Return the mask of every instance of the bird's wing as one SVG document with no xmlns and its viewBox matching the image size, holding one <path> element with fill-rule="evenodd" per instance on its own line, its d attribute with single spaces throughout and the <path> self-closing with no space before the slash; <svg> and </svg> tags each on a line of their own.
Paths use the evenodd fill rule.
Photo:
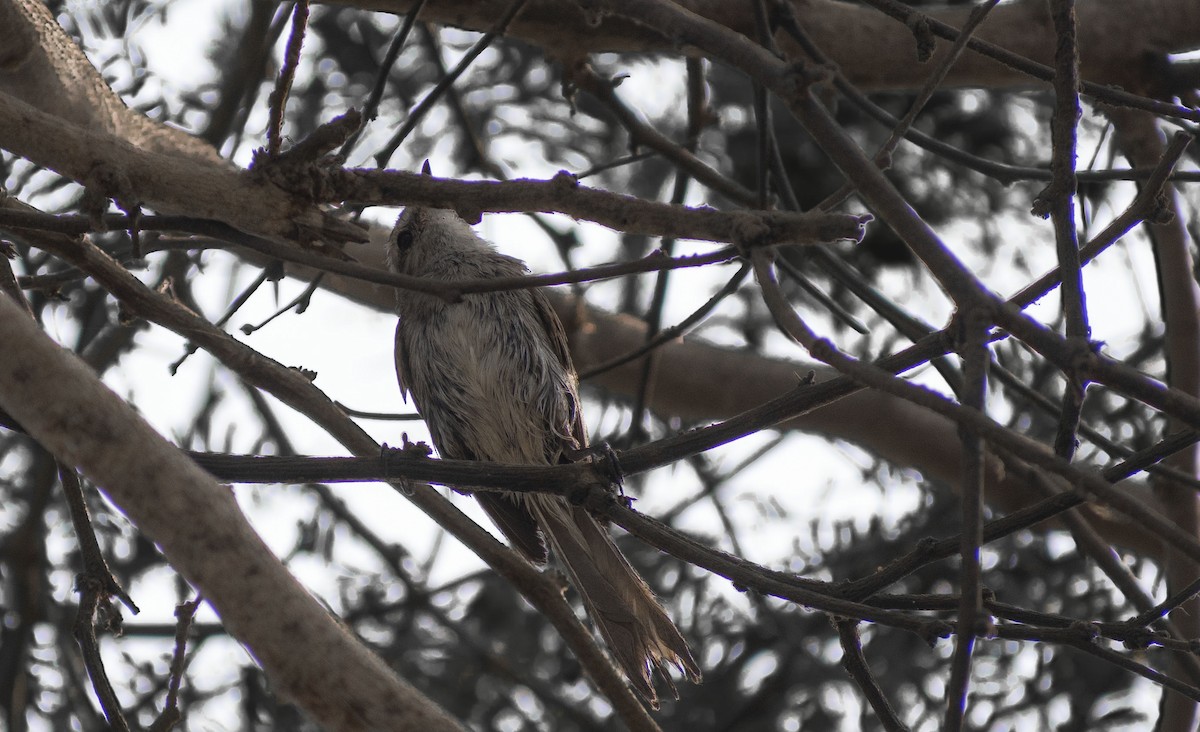
<svg viewBox="0 0 1200 732">
<path fill-rule="evenodd" d="M 517 550 L 533 563 L 544 564 L 547 560 L 547 549 L 540 530 L 529 510 L 523 503 L 502 494 L 479 492 L 474 495 L 485 511 Z M 402 396 L 408 401 L 409 389 L 407 385 L 411 368 L 408 361 L 408 353 L 402 341 L 401 326 L 398 321 L 395 337 L 394 357 L 397 376 Z M 473 455 L 464 453 L 461 445 L 454 443 L 458 448 L 457 454 L 442 456 L 460 459 L 478 459 Z M 435 444 L 451 449 L 444 440 L 434 439 Z M 430 424 L 431 434 L 437 426 Z"/>
<path fill-rule="evenodd" d="M 510 542 L 511 546 L 535 564 L 546 564 L 548 557 L 548 552 L 540 527 L 524 501 L 510 495 L 480 491 L 473 495 L 483 509 Z"/>
<path fill-rule="evenodd" d="M 569 377 L 568 398 L 572 415 L 571 432 L 577 444 L 571 447 L 577 450 L 587 447 L 589 443 L 586 426 L 584 425 L 578 390 L 576 373 L 570 353 L 568 340 L 565 329 L 549 301 L 539 290 L 531 290 L 536 313 L 546 333 L 547 340 L 553 352 Z"/>
<path fill-rule="evenodd" d="M 406 404 L 408 400 L 408 388 L 406 384 L 408 380 L 408 374 L 410 370 L 407 361 L 407 351 L 401 341 L 401 324 L 398 320 L 395 335 L 394 355 L 397 378 L 401 394 Z"/>
</svg>

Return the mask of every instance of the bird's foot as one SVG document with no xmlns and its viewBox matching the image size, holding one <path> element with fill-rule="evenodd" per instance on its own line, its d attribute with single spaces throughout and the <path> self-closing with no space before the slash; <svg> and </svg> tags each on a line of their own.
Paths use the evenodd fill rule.
<svg viewBox="0 0 1200 732">
<path fill-rule="evenodd" d="M 564 456 L 571 462 L 590 462 L 596 464 L 610 484 L 615 487 L 619 493 L 623 491 L 624 472 L 616 452 L 606 440 L 598 445 L 592 445 L 581 449 L 573 448 L 564 448 Z"/>
</svg>

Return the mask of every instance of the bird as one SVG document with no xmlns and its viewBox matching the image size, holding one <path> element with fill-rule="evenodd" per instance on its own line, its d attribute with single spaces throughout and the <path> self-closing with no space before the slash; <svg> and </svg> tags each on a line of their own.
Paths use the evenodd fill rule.
<svg viewBox="0 0 1200 732">
<path fill-rule="evenodd" d="M 578 377 L 570 356 L 565 329 L 544 294 L 535 288 L 464 294 L 455 303 L 431 294 L 396 288 L 395 364 L 402 396 L 411 397 L 427 425 L 433 445 L 442 458 L 530 465 L 553 465 L 569 462 L 590 448 L 578 391 Z M 678 698 L 669 673 L 670 666 L 697 684 L 702 675 L 685 639 L 645 582 L 617 548 L 607 526 L 585 508 L 555 494 L 534 492 L 508 493 L 477 491 L 474 496 L 514 549 L 535 565 L 545 564 L 552 553 L 583 600 L 587 612 L 634 690 L 656 709 L 655 676 Z M 410 205 L 400 215 L 388 240 L 388 261 L 391 271 L 436 281 L 512 277 L 529 273 L 523 261 L 500 253 L 453 210 Z"/>
</svg>

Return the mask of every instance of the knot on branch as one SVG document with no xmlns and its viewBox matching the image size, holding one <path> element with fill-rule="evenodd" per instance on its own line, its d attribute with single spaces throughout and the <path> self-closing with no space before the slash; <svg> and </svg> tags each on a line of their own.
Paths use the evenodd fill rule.
<svg viewBox="0 0 1200 732">
<path fill-rule="evenodd" d="M 1074 387 L 1078 389 L 1084 388 L 1090 380 L 1086 377 L 1092 370 L 1093 362 L 1103 345 L 1103 341 L 1094 341 L 1085 337 L 1075 336 L 1064 339 L 1067 357 L 1064 366 L 1065 375 Z"/>
<path fill-rule="evenodd" d="M 135 187 L 125 170 L 106 163 L 97 163 L 88 172 L 82 182 L 85 188 L 83 207 L 89 218 L 89 223 L 96 231 L 107 231 L 108 227 L 104 219 L 109 199 L 113 200 L 119 208 L 131 215 L 140 214 L 140 202 L 134 192 Z"/>
<path fill-rule="evenodd" d="M 1175 216 L 1174 209 L 1169 199 L 1165 190 L 1160 190 L 1155 196 L 1153 202 L 1152 207 L 1145 219 L 1152 224 L 1163 225 L 1172 222 Z"/>
<path fill-rule="evenodd" d="M 1122 629 L 1124 636 L 1122 640 L 1123 645 L 1129 650 L 1138 651 L 1147 649 L 1154 641 L 1154 633 L 1147 628 L 1129 625 L 1125 625 Z M 1200 643 L 1194 640 L 1193 643 Z"/>
<path fill-rule="evenodd" d="M 807 95 L 811 89 L 815 87 L 822 88 L 830 86 L 836 78 L 836 69 L 823 65 L 812 64 L 799 61 L 794 61 L 786 65 L 784 72 L 786 81 L 787 92 L 784 96 L 788 98 L 797 98 Z"/>
<path fill-rule="evenodd" d="M 1100 637 L 1101 634 L 1099 625 L 1094 622 L 1080 620 L 1072 623 L 1069 628 L 1070 632 L 1076 635 L 1084 642 L 1091 643 Z"/>
<path fill-rule="evenodd" d="M 951 350 L 961 355 L 974 344 L 978 344 L 980 340 L 986 341 L 987 335 L 995 321 L 993 310 L 988 304 L 974 303 L 968 306 L 960 307 L 954 311 L 944 333 Z"/>
<path fill-rule="evenodd" d="M 933 620 L 922 625 L 918 630 L 918 634 L 931 648 L 935 646 L 938 640 L 950 637 L 954 631 L 954 625 L 949 622 L 941 620 Z"/>
<path fill-rule="evenodd" d="M 748 257 L 756 249 L 778 243 L 777 238 L 780 234 L 778 227 L 774 227 L 769 224 L 765 217 L 743 212 L 737 212 L 731 228 L 731 242 L 741 257 Z"/>
<path fill-rule="evenodd" d="M 922 63 L 929 61 L 936 49 L 936 39 L 929 21 L 928 17 L 923 14 L 914 13 L 906 22 L 916 42 L 917 56 L 918 61 Z"/>
<path fill-rule="evenodd" d="M 308 136 L 285 151 L 273 155 L 264 147 L 254 151 L 249 169 L 254 177 L 315 203 L 329 200 L 338 187 L 329 172 L 333 168 L 340 168 L 342 160 L 332 153 L 346 142 L 362 125 L 362 115 L 354 108 L 320 126 Z"/>
<path fill-rule="evenodd" d="M 578 177 L 566 170 L 560 170 L 550 180 L 551 186 L 554 190 L 563 192 L 575 190 L 579 187 L 579 181 Z"/>
<path fill-rule="evenodd" d="M 345 214 L 328 206 L 312 206 L 343 200 L 340 191 L 346 186 L 341 157 L 333 151 L 347 141 L 362 125 L 362 116 L 356 109 L 351 110 L 321 126 L 306 138 L 281 153 L 272 154 L 264 147 L 254 152 L 248 175 L 258 184 L 277 188 L 292 197 L 293 221 L 295 229 L 287 235 L 301 245 L 331 257 L 345 261 L 352 259 L 339 249 L 345 243 L 360 243 L 368 240 L 366 226 L 349 220 Z"/>
<path fill-rule="evenodd" d="M 1047 220 L 1056 208 L 1062 207 L 1068 198 L 1075 195 L 1078 187 L 1074 177 L 1063 178 L 1057 177 L 1039 192 L 1035 198 L 1031 207 L 1031 214 Z"/>
</svg>

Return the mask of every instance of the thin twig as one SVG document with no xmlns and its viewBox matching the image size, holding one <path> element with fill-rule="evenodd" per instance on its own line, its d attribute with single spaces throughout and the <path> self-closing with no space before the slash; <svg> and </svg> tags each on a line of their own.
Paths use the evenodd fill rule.
<svg viewBox="0 0 1200 732">
<path fill-rule="evenodd" d="M 119 633 L 121 612 L 111 603 L 111 597 L 116 596 L 136 614 L 139 610 L 111 573 L 101 550 L 89 517 L 80 482 L 74 469 L 60 464 L 59 473 L 83 560 L 83 568 L 76 578 L 76 588 L 80 595 L 79 607 L 74 626 L 74 635 L 80 647 L 85 666 L 106 718 L 113 729 L 124 732 L 129 728 L 103 662 L 95 629 L 98 617 L 105 627 Z"/>
<path fill-rule="evenodd" d="M 963 530 L 960 543 L 960 600 L 958 610 L 956 641 L 947 691 L 946 713 L 942 729 L 954 732 L 962 729 L 966 711 L 972 657 L 976 638 L 985 619 L 982 613 L 982 585 L 980 551 L 983 540 L 984 485 L 986 476 L 987 448 L 982 436 L 960 426 L 959 435 L 962 447 L 963 479 L 960 493 Z M 961 354 L 965 363 L 961 398 L 963 407 L 986 416 L 988 367 L 991 360 L 988 344 L 989 323 L 985 312 L 972 310 L 959 314 L 963 342 Z"/>
<path fill-rule="evenodd" d="M 1053 177 L 1048 165 L 1026 166 L 1006 164 L 971 154 L 910 127 L 904 134 L 906 140 L 928 151 L 1007 185 L 1022 180 L 1049 180 Z M 840 92 L 853 104 L 876 121 L 893 129 L 901 128 L 901 120 L 882 108 L 857 89 L 808 36 L 799 22 L 791 5 L 782 2 L 777 8 L 782 26 L 796 41 L 808 56 L 824 68 L 833 69 L 834 83 Z M 1083 171 L 1078 174 L 1079 179 L 1089 181 L 1144 180 L 1149 171 L 1134 169 L 1113 169 L 1101 171 Z M 1170 180 L 1200 181 L 1200 171 L 1171 172 Z"/>
<path fill-rule="evenodd" d="M 912 632 L 931 642 L 936 638 L 947 637 L 952 631 L 952 625 L 939 619 L 921 617 L 846 600 L 829 593 L 829 584 L 800 578 L 791 573 L 773 570 L 702 544 L 654 519 L 639 513 L 608 494 L 600 493 L 600 500 L 590 500 L 587 505 L 643 541 L 683 561 L 705 569 L 732 581 L 735 587 L 754 590 L 789 600 L 801 605 L 842 617 L 853 618 L 895 627 Z"/>
<path fill-rule="evenodd" d="M 1087 339 L 1090 334 L 1075 218 L 1077 134 L 1077 126 L 1082 113 L 1079 97 L 1079 67 L 1074 0 L 1048 0 L 1056 37 L 1054 89 L 1055 108 L 1051 126 L 1052 147 L 1051 182 L 1035 199 L 1033 213 L 1044 217 L 1049 215 L 1053 222 L 1060 275 L 1062 309 L 1068 338 Z M 1069 460 L 1076 450 L 1076 436 L 1087 385 L 1070 372 L 1066 372 L 1067 383 L 1063 393 L 1061 414 L 1055 440 L 1055 452 Z"/>
<path fill-rule="evenodd" d="M 1127 232 L 1146 218 L 1152 217 L 1159 207 L 1159 197 L 1173 169 L 1191 142 L 1192 136 L 1179 132 L 1172 137 L 1160 161 L 1149 173 L 1147 184 L 1140 189 L 1132 202 L 1098 234 L 1080 249 L 1079 255 L 1082 262 L 1089 262 L 1121 238 Z M 1055 268 L 1028 285 L 1008 300 L 1017 307 L 1024 308 L 1037 301 L 1062 280 L 1061 268 Z"/>
<path fill-rule="evenodd" d="M 1136 609 L 1150 613 L 1154 606 L 1153 598 L 1143 589 L 1137 578 L 1122 560 L 1109 542 L 1105 541 L 1080 511 L 1073 509 L 1063 513 L 1060 518 L 1068 528 L 1079 550 L 1094 561 L 1114 585 Z M 1200 683 L 1200 660 L 1190 654 L 1179 659 L 1183 667 L 1196 682 Z M 1034 475 L 1030 481 L 1049 496 L 1058 493 L 1041 475 Z M 1185 642 L 1185 635 L 1175 623 L 1165 619 L 1164 624 L 1173 639 Z"/>
<path fill-rule="evenodd" d="M 882 690 L 876 681 L 864 656 L 861 640 L 858 633 L 858 621 L 848 620 L 836 621 L 836 626 L 843 651 L 842 664 L 875 712 L 885 730 L 889 732 L 900 732 L 909 729 L 900 719 Z"/>
<path fill-rule="evenodd" d="M 631 436 L 636 441 L 640 441 L 645 435 L 644 421 L 649 407 L 658 360 L 656 352 L 651 351 L 649 357 L 643 360 L 636 390 L 631 422 Z M 663 269 L 657 273 L 653 292 L 645 320 L 647 327 L 645 338 L 647 342 L 651 341 L 661 328 L 669 281 L 669 271 Z M 691 177 L 683 171 L 677 171 L 670 203 L 675 204 L 682 204 L 686 198 Z M 672 256 L 677 239 L 673 237 L 665 237 L 661 243 L 660 252 L 668 257 Z"/>
<path fill-rule="evenodd" d="M 702 305 L 678 323 L 660 331 L 653 337 L 634 350 L 607 360 L 588 369 L 580 374 L 580 380 L 586 380 L 623 365 L 640 357 L 650 351 L 673 339 L 681 337 L 702 320 L 726 298 L 736 291 L 750 271 L 750 264 L 744 263 L 740 269 L 716 292 Z"/>
<path fill-rule="evenodd" d="M 202 598 L 197 596 L 194 600 L 178 604 L 175 609 L 176 624 L 175 631 L 175 643 L 163 710 L 150 726 L 150 732 L 166 732 L 176 725 L 182 717 L 178 704 L 178 699 L 183 677 L 187 664 L 187 640 L 194 621 L 194 617 L 202 602 Z"/>
<path fill-rule="evenodd" d="M 410 112 L 407 118 L 384 148 L 375 157 L 377 166 L 383 168 L 403 141 L 447 89 L 454 84 L 476 58 L 493 43 L 496 38 L 500 37 L 523 8 L 528 0 L 514 0 L 492 29 L 483 35 L 463 57 L 449 75 L 443 77 L 426 96 Z"/>
<path fill-rule="evenodd" d="M 120 584 L 109 568 L 92 525 L 79 478 L 75 470 L 64 465 L 59 465 L 59 474 L 83 561 L 82 571 L 96 582 L 105 594 L 117 597 L 134 614 L 140 613 L 140 609 Z"/>
<path fill-rule="evenodd" d="M 876 151 L 874 159 L 881 169 L 890 169 L 892 155 L 901 140 L 905 138 L 920 113 L 944 80 L 965 49 L 969 39 L 1000 0 L 988 0 L 973 7 L 956 40 L 947 53 L 942 56 L 914 98 L 904 116 L 894 126 L 887 139 Z M 837 191 L 826 198 L 817 208 L 828 211 L 845 200 L 854 190 L 853 182 L 847 182 Z M 794 35 L 803 35 L 802 30 L 793 13 L 788 12 L 791 22 L 787 26 Z M 839 86 L 853 86 L 839 71 Z M 815 49 L 815 45 L 805 43 L 803 47 Z"/>
<path fill-rule="evenodd" d="M 682 173 L 692 176 L 700 183 L 742 205 L 749 206 L 755 205 L 757 198 L 756 194 L 701 160 L 695 154 L 693 140 L 681 145 L 670 139 L 642 120 L 638 113 L 627 105 L 615 91 L 616 81 L 601 78 L 588 63 L 568 70 L 570 81 L 597 99 L 609 109 L 628 133 L 634 146 L 652 149 L 673 164 Z M 599 171 L 593 168 L 589 174 Z"/>
<path fill-rule="evenodd" d="M 379 456 L 381 447 L 346 416 L 305 377 L 260 354 L 163 295 L 152 290 L 87 240 L 78 240 L 58 234 L 32 232 L 27 235 L 29 242 L 88 272 L 100 286 L 114 294 L 129 312 L 161 325 L 199 344 L 251 385 L 262 388 L 292 408 L 305 413 L 355 454 Z M 657 725 L 565 601 L 558 586 L 460 512 L 448 500 L 433 491 L 414 491 L 402 483 L 393 483 L 395 489 L 461 541 L 513 585 L 554 624 L 601 692 L 611 701 L 624 723 L 636 730 L 657 730 Z"/>
<path fill-rule="evenodd" d="M 579 708 L 568 703 L 545 683 L 521 667 L 498 655 L 487 642 L 465 624 L 450 617 L 447 611 L 429 600 L 439 592 L 416 578 L 429 574 L 412 572 L 408 567 L 403 553 L 365 523 L 326 485 L 310 481 L 303 486 L 317 496 L 323 507 L 340 523 L 373 550 L 380 561 L 406 589 L 402 606 L 411 620 L 419 616 L 417 610 L 431 618 L 460 641 L 463 647 L 475 653 L 492 672 L 533 690 L 545 702 L 554 706 L 584 726 L 591 722 Z M 247 385 L 242 385 L 254 408 L 263 419 L 266 430 L 280 453 L 289 456 L 295 454 L 294 447 L 277 415 L 262 392 Z M 342 618 L 349 625 L 361 620 L 359 614 L 351 613 Z M 391 611 L 391 607 L 384 605 L 379 618 Z M 437 536 L 446 535 L 443 529 Z"/>
<path fill-rule="evenodd" d="M 1200 580 L 1199 578 L 1177 592 L 1173 593 L 1160 603 L 1125 622 L 1130 627 L 1144 627 L 1164 617 L 1174 609 L 1181 606 L 1200 593 Z"/>
<path fill-rule="evenodd" d="M 866 598 L 891 585 L 920 568 L 934 562 L 954 555 L 961 545 L 961 537 L 956 535 L 939 540 L 927 539 L 920 541 L 914 549 L 869 575 L 841 584 L 845 596 L 855 599 Z M 983 529 L 984 543 L 991 542 L 1046 521 L 1087 502 L 1087 497 L 1079 493 L 1062 492 L 986 523 Z M 1200 435 L 1190 431 L 1173 435 L 1162 441 L 1101 472 L 1104 478 L 1115 483 L 1127 478 L 1172 454 L 1196 442 Z"/>
<path fill-rule="evenodd" d="M 267 129 L 268 156 L 273 158 L 279 154 L 281 147 L 283 121 L 285 108 L 299 62 L 309 15 L 309 0 L 297 0 L 293 8 L 291 33 L 286 47 L 284 61 L 276 85 L 269 98 L 269 121 Z"/>
<path fill-rule="evenodd" d="M 694 267 L 731 261 L 742 251 L 736 247 L 726 247 L 708 254 L 667 257 L 655 253 L 631 262 L 594 267 L 554 274 L 499 278 L 489 278 L 439 282 L 398 274 L 337 259 L 294 247 L 283 247 L 271 242 L 244 234 L 218 222 L 172 217 L 148 217 L 162 220 L 154 223 L 160 228 L 209 234 L 255 250 L 269 256 L 366 281 L 438 295 L 453 300 L 465 294 L 579 283 L 618 277 L 630 274 Z M 85 231 L 91 229 L 85 217 L 36 214 L 0 210 L 0 227 L 12 221 L 14 228 L 29 229 Z"/>
<path fill-rule="evenodd" d="M 799 268 L 785 257 L 778 257 L 775 262 L 785 274 L 829 312 L 834 319 L 844 324 L 859 334 L 866 335 L 870 332 L 868 327 L 849 311 L 843 307 L 810 281 Z M 813 250 L 825 251 L 818 247 Z M 927 334 L 933 330 L 929 329 L 923 335 Z"/>
<path fill-rule="evenodd" d="M 83 661 L 95 693 L 110 727 L 117 732 L 128 732 L 129 728 L 115 691 L 109 679 L 100 651 L 95 629 L 98 616 L 104 616 L 109 620 L 114 609 L 101 583 L 82 573 L 77 576 L 75 588 L 80 594 L 79 606 L 74 625 L 74 636 L 80 648 Z"/>
<path fill-rule="evenodd" d="M 400 414 L 392 413 L 381 413 L 354 409 L 340 402 L 335 402 L 335 405 L 339 407 L 347 416 L 355 418 L 385 421 L 415 421 L 423 419 L 418 413 L 414 412 Z"/>
<path fill-rule="evenodd" d="M 418 17 L 429 0 L 418 0 L 417 4 L 406 14 L 400 27 L 392 39 L 378 70 L 375 81 L 362 110 L 362 124 L 343 144 L 337 156 L 339 160 L 345 161 L 356 145 L 368 125 L 376 118 L 379 105 L 387 85 L 389 75 Z"/>
<path fill-rule="evenodd" d="M 277 33 L 282 32 L 283 20 L 286 16 L 286 10 L 281 7 L 273 7 L 267 3 L 256 3 L 249 7 L 249 14 L 233 58 L 221 66 L 221 76 L 217 104 L 210 108 L 207 122 L 198 136 L 219 149 L 234 126 L 235 117 L 240 113 L 245 114 L 254 106 L 245 103 L 249 90 L 258 88 Z M 273 19 L 277 12 L 281 19 L 276 23 Z M 244 124 L 237 128 L 240 134 Z"/>
<path fill-rule="evenodd" d="M 1061 410 L 1050 398 L 1042 394 L 1015 374 L 993 361 L 989 372 L 1006 388 L 1056 420 L 1060 418 Z M 1114 458 L 1123 458 L 1133 454 L 1133 450 L 1107 437 L 1097 429 L 1081 423 L 1078 432 L 1090 442 Z M 1200 480 L 1171 465 L 1157 464 L 1148 467 L 1147 472 L 1159 476 L 1200 492 Z"/>
<path fill-rule="evenodd" d="M 1074 648 L 1101 659 L 1118 667 L 1141 676 L 1168 689 L 1175 691 L 1193 700 L 1200 701 L 1200 687 L 1192 686 L 1137 662 L 1119 653 L 1097 645 L 1094 639 L 1089 636 L 1087 624 L 1080 624 L 1080 627 L 1062 629 L 1028 628 L 1023 626 L 1001 625 L 996 628 L 995 636 L 1000 639 L 1034 641 L 1044 643 L 1056 643 Z"/>
<path fill-rule="evenodd" d="M 245 324 L 240 327 L 240 331 L 245 335 L 249 335 L 261 329 L 271 322 L 285 313 L 294 310 L 298 314 L 304 313 L 311 301 L 312 296 L 320 287 L 325 273 L 320 273 L 311 280 L 302 292 L 285 305 L 276 309 L 276 311 L 257 324 Z"/>
<path fill-rule="evenodd" d="M 1058 456 L 1046 454 L 1041 444 L 1007 429 L 983 415 L 954 402 L 931 390 L 898 378 L 877 366 L 854 359 L 843 353 L 826 339 L 818 338 L 787 304 L 769 267 L 767 253 L 754 254 L 756 274 L 763 290 L 764 298 L 781 328 L 805 347 L 814 358 L 828 364 L 865 385 L 902 397 L 954 420 L 962 428 L 977 432 L 985 439 L 1033 464 L 1065 477 L 1160 536 L 1173 547 L 1194 560 L 1200 562 L 1200 541 L 1174 524 L 1170 519 L 1114 486 L 1092 471 L 1080 469 Z M 1160 397 L 1165 389 L 1151 390 L 1142 380 L 1126 382 L 1130 389 L 1139 389 Z M 1183 404 L 1184 398 L 1172 393 L 1172 404 Z M 1102 368 L 1114 373 L 1112 365 L 1102 364 Z"/>
<path fill-rule="evenodd" d="M 213 324 L 217 327 L 223 327 L 249 300 L 256 291 L 264 284 L 269 281 L 278 281 L 283 275 L 282 268 L 279 263 L 274 263 L 263 268 L 259 275 L 231 300 L 224 314 Z M 168 366 L 169 372 L 174 375 L 188 358 L 198 350 L 194 344 L 188 343 L 182 356 Z M 313 279 L 319 281 L 324 273 Z"/>
<path fill-rule="evenodd" d="M 324 184 L 317 198 L 322 202 L 349 202 L 373 205 L 394 205 L 398 202 L 426 207 L 455 209 L 468 223 L 478 221 L 482 213 L 527 212 L 561 213 L 576 218 L 595 222 L 626 233 L 733 242 L 768 238 L 787 243 L 827 242 L 844 238 L 861 239 L 860 228 L 870 217 L 837 214 L 739 210 L 720 211 L 707 207 L 683 207 L 583 186 L 569 173 L 561 172 L 547 180 L 520 179 L 509 181 L 461 181 L 392 170 L 345 169 L 325 171 Z M 814 228 L 810 231 L 802 229 L 774 230 L 784 222 L 797 227 L 802 220 Z"/>
<path fill-rule="evenodd" d="M 1081 85 L 1082 91 L 1098 101 L 1117 106 L 1139 109 L 1165 117 L 1200 122 L 1200 110 L 1137 95 L 1113 86 L 1084 81 Z M 1055 69 L 973 36 L 968 43 L 970 49 L 1036 79 L 1052 83 L 1055 75 Z M 864 0 L 867 4 L 872 5 L 887 15 L 911 27 L 919 21 L 931 30 L 934 34 L 950 40 L 957 38 L 959 31 L 951 26 L 896 0 Z"/>
</svg>

